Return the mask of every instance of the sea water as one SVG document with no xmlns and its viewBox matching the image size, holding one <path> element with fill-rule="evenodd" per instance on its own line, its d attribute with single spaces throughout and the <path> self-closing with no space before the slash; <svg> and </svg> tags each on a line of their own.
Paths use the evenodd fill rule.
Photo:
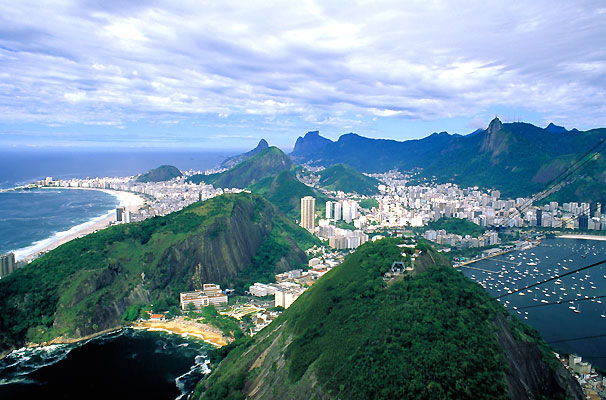
<svg viewBox="0 0 606 400">
<path fill-rule="evenodd" d="M 186 399 L 203 376 L 210 372 L 206 355 L 211 346 L 200 341 L 162 332 L 150 332 L 142 330 L 124 329 L 77 344 L 63 344 L 30 349 L 18 349 L 0 361 L 0 400 L 32 398 L 69 399 Z"/>
<path fill-rule="evenodd" d="M 606 256 L 606 241 L 575 239 L 548 238 L 541 241 L 538 246 L 521 251 L 516 251 L 470 264 L 468 268 L 460 268 L 461 272 L 486 288 L 489 294 L 494 297 L 500 297 L 499 302 L 513 314 L 539 331 L 544 339 L 558 351 L 566 354 L 577 353 L 585 360 L 606 370 L 606 298 L 598 298 L 606 295 L 606 263 L 535 287 L 530 287 L 519 293 L 509 293 L 537 283 L 603 260 Z"/>
<path fill-rule="evenodd" d="M 119 202 L 115 196 L 101 191 L 91 190 L 51 189 L 37 189 L 0 192 L 0 253 L 14 251 L 18 259 L 23 254 L 29 253 L 37 248 L 41 249 L 55 239 L 55 236 L 60 236 L 74 227 L 102 218 L 115 209 Z"/>
</svg>

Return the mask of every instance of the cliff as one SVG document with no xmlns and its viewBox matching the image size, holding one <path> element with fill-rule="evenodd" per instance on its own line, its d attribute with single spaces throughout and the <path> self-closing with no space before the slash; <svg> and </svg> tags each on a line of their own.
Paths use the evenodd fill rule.
<svg viewBox="0 0 606 400">
<path fill-rule="evenodd" d="M 386 239 L 363 245 L 340 265 L 328 273 L 301 297 L 275 321 L 254 337 L 239 340 L 218 353 L 227 353 L 208 378 L 200 382 L 194 394 L 195 399 L 240 398 L 265 399 L 306 399 L 311 398 L 338 399 L 417 399 L 421 398 L 466 399 L 499 399 L 582 398 L 576 381 L 565 372 L 537 334 L 510 315 L 480 287 L 453 269 L 441 255 L 425 244 L 416 247 L 422 254 L 417 258 L 415 274 L 386 281 L 382 277 L 394 260 L 407 262 L 414 249 L 397 247 L 399 240 Z M 532 350 L 522 357 L 521 349 Z"/>
<path fill-rule="evenodd" d="M 162 301 L 168 306 L 178 305 L 179 292 L 200 288 L 203 283 L 213 282 L 241 289 L 255 279 L 296 267 L 305 262 L 306 257 L 300 246 L 309 246 L 315 241 L 311 235 L 288 220 L 272 205 L 261 197 L 245 193 L 225 195 L 194 204 L 178 212 L 162 217 L 153 218 L 137 223 L 115 226 L 64 244 L 0 281 L 0 349 L 19 346 L 28 341 L 43 342 L 57 337 L 76 338 L 119 326 L 127 306 Z"/>
</svg>

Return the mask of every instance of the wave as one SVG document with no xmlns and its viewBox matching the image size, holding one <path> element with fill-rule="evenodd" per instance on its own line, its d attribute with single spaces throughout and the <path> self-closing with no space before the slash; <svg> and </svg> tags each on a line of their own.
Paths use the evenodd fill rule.
<svg viewBox="0 0 606 400">
<path fill-rule="evenodd" d="M 110 209 L 103 214 L 95 216 L 83 222 L 76 220 L 73 221 L 74 226 L 66 230 L 58 232 L 50 232 L 50 237 L 36 241 L 25 247 L 11 250 L 15 255 L 17 261 L 22 260 L 42 250 L 53 243 L 62 239 L 68 236 L 76 234 L 80 230 L 87 228 L 104 219 L 111 217 L 114 212 L 113 208 L 116 204 L 112 204 Z M 125 197 L 111 191 L 105 191 L 103 192 L 114 197 L 119 205 L 125 204 Z M 62 194 L 72 189 L 44 189 L 44 193 L 49 193 Z M 62 206 L 64 208 L 72 208 L 73 201 L 68 201 L 66 205 Z M 36 219 L 47 219 L 51 217 L 40 216 Z M 91 190 L 86 188 L 82 188 L 82 190 Z M 23 193 L 33 193 L 31 192 L 23 191 Z M 109 204 L 103 208 L 108 209 Z M 96 203 L 89 203 L 90 206 Z M 79 188 L 75 190 L 81 190 Z"/>
<path fill-rule="evenodd" d="M 205 355 L 199 355 L 195 357 L 195 362 L 193 366 L 191 366 L 189 371 L 175 379 L 175 383 L 181 394 L 175 400 L 189 399 L 197 383 L 201 378 L 203 376 L 208 374 L 212 371 L 209 366 L 210 362 Z"/>
<path fill-rule="evenodd" d="M 6 385 L 14 383 L 34 383 L 25 376 L 35 371 L 46 366 L 52 365 L 66 358 L 69 353 L 75 346 L 68 344 L 56 344 L 47 346 L 31 348 L 21 348 L 13 351 L 0 361 L 0 385 Z"/>
</svg>

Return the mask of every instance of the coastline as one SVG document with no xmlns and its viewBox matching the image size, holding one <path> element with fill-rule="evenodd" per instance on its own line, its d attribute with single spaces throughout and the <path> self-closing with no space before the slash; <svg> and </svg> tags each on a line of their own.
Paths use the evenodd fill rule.
<svg viewBox="0 0 606 400">
<path fill-rule="evenodd" d="M 160 331 L 200 339 L 216 347 L 221 347 L 227 345 L 228 343 L 224 338 L 222 332 L 215 327 L 205 324 L 192 321 L 186 321 L 185 317 L 181 316 L 167 321 L 140 321 L 136 322 L 131 325 L 134 329 L 144 329 L 150 331 Z"/>
<path fill-rule="evenodd" d="M 602 241 L 606 241 L 606 236 L 594 235 L 578 234 L 580 235 L 572 234 L 567 234 L 563 235 L 559 235 L 555 238 L 574 239 L 593 240 Z"/>
<path fill-rule="evenodd" d="M 43 254 L 59 246 L 72 240 L 89 234 L 105 228 L 115 221 L 115 210 L 110 210 L 105 214 L 70 228 L 66 231 L 56 233 L 52 236 L 46 239 L 36 242 L 29 246 L 21 249 L 14 250 L 16 261 L 22 261 L 29 262 Z M 40 189 L 69 190 L 92 190 L 101 191 L 111 195 L 119 200 L 119 205 L 132 213 L 136 212 L 145 204 L 145 199 L 141 196 L 135 193 L 95 188 L 42 188 Z"/>
</svg>

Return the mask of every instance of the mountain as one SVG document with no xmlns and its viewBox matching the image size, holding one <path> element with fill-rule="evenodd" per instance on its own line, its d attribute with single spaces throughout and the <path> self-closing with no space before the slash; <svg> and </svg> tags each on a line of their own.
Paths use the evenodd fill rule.
<svg viewBox="0 0 606 400">
<path fill-rule="evenodd" d="M 224 160 L 221 164 L 221 168 L 225 168 L 229 169 L 246 160 L 269 147 L 268 143 L 265 139 L 261 139 L 256 147 L 252 150 L 245 153 L 230 157 Z"/>
<path fill-rule="evenodd" d="M 415 249 L 397 246 L 403 241 L 385 239 L 364 244 L 304 293 L 277 319 L 255 336 L 237 341 L 215 353 L 215 362 L 224 357 L 209 376 L 200 382 L 193 395 L 194 399 L 242 398 L 270 399 L 519 399 L 524 398 L 583 399 L 583 393 L 573 377 L 568 373 L 536 332 L 509 313 L 480 287 L 452 268 L 440 254 L 425 244 L 418 244 Z M 411 274 L 388 279 L 382 277 L 395 260 L 410 265 L 414 250 L 419 251 Z"/>
<path fill-rule="evenodd" d="M 391 169 L 398 168 L 402 170 L 407 170 L 417 167 L 422 167 L 431 163 L 437 151 L 448 146 L 451 142 L 459 137 L 444 132 L 433 134 L 423 139 L 400 142 L 393 140 L 367 138 L 353 133 L 344 134 L 336 142 L 328 141 L 325 145 L 318 149 L 312 154 L 306 153 L 294 156 L 294 160 L 300 163 L 309 162 L 313 165 L 321 165 L 328 166 L 339 163 L 347 164 L 359 171 L 366 172 L 385 172 Z"/>
<path fill-rule="evenodd" d="M 333 142 L 329 139 L 323 137 L 319 135 L 319 131 L 310 131 L 303 137 L 298 137 L 295 143 L 293 150 L 289 155 L 295 159 L 302 157 L 308 157 L 312 158 L 318 154 L 326 145 Z"/>
<path fill-rule="evenodd" d="M 356 193 L 362 195 L 371 195 L 378 194 L 378 186 L 380 182 L 373 178 L 364 175 L 347 165 L 339 163 L 331 166 L 323 170 L 319 173 L 319 185 L 329 190 L 338 191 L 342 191 L 348 193 Z"/>
<path fill-rule="evenodd" d="M 232 168 L 227 171 L 215 174 L 207 175 L 200 174 L 191 176 L 188 181 L 194 183 L 199 183 L 203 181 L 216 187 L 227 188 L 238 188 L 243 189 L 269 176 L 274 176 L 285 170 L 289 170 L 293 168 L 293 163 L 288 156 L 276 147 L 272 146 L 263 150 Z"/>
<path fill-rule="evenodd" d="M 182 175 L 181 171 L 177 168 L 173 166 L 169 165 L 163 165 L 159 167 L 154 169 L 153 169 L 148 172 L 137 177 L 136 181 L 145 183 L 150 182 L 155 182 L 168 181 L 176 177 L 181 177 Z"/>
<path fill-rule="evenodd" d="M 545 128 L 545 131 L 553 133 L 564 133 L 569 131 L 565 128 L 566 127 L 556 125 L 552 123 L 548 123 L 550 124 Z"/>
<path fill-rule="evenodd" d="M 203 202 L 198 202 L 168 216 L 151 218 L 141 222 L 114 226 L 66 243 L 6 277 L 0 281 L 0 351 L 21 346 L 28 342 L 42 343 L 57 337 L 78 338 L 120 326 L 122 315 L 129 306 L 162 302 L 168 306 L 178 305 L 179 293 L 199 288 L 205 283 L 216 283 L 242 290 L 245 285 L 272 278 L 273 274 L 297 267 L 306 261 L 304 250 L 318 241 L 305 230 L 295 225 L 266 200 L 259 196 L 245 193 L 222 195 Z"/>
<path fill-rule="evenodd" d="M 251 186 L 251 192 L 262 195 L 267 199 L 285 214 L 293 219 L 300 219 L 301 213 L 301 205 L 300 198 L 307 196 L 313 196 L 316 200 L 316 209 L 323 214 L 323 210 L 325 210 L 325 203 L 328 199 L 316 190 L 300 182 L 292 171 L 283 171 L 275 177 L 268 177 Z"/>
<path fill-rule="evenodd" d="M 352 133 L 344 134 L 335 142 L 328 143 L 313 156 L 298 156 L 297 161 L 327 166 L 338 163 L 345 163 L 362 172 L 384 172 L 395 168 L 403 171 L 418 168 L 424 169 L 418 179 L 435 179 L 439 182 L 452 182 L 464 186 L 476 186 L 499 189 L 504 196 L 513 198 L 531 195 L 541 190 L 561 173 L 567 169 L 601 141 L 606 139 L 606 128 L 579 131 L 575 129 L 569 131 L 551 124 L 545 129 L 526 123 L 503 123 L 496 117 L 485 130 L 478 130 L 469 135 L 451 135 L 445 132 L 433 134 L 423 139 L 402 141 L 366 138 Z M 572 201 L 606 202 L 606 174 L 602 168 L 606 163 L 600 155 L 595 156 L 599 159 L 577 174 L 576 180 L 559 192 L 547 199 L 561 202 Z"/>
<path fill-rule="evenodd" d="M 447 147 L 440 149 L 439 156 L 429 165 L 425 167 L 421 177 L 429 178 L 434 177 L 441 182 L 452 182 L 465 186 L 477 186 L 500 189 L 504 196 L 513 198 L 530 195 L 540 191 L 583 156 L 593 147 L 606 137 L 606 129 L 597 129 L 584 132 L 570 131 L 554 133 L 527 123 L 511 123 L 503 124 L 496 117 L 490 124 L 487 130 L 477 135 L 458 138 Z M 599 160 L 589 164 L 575 176 L 576 180 L 547 200 L 564 201 L 602 201 L 606 199 L 606 175 L 603 168 L 604 160 Z"/>
</svg>

